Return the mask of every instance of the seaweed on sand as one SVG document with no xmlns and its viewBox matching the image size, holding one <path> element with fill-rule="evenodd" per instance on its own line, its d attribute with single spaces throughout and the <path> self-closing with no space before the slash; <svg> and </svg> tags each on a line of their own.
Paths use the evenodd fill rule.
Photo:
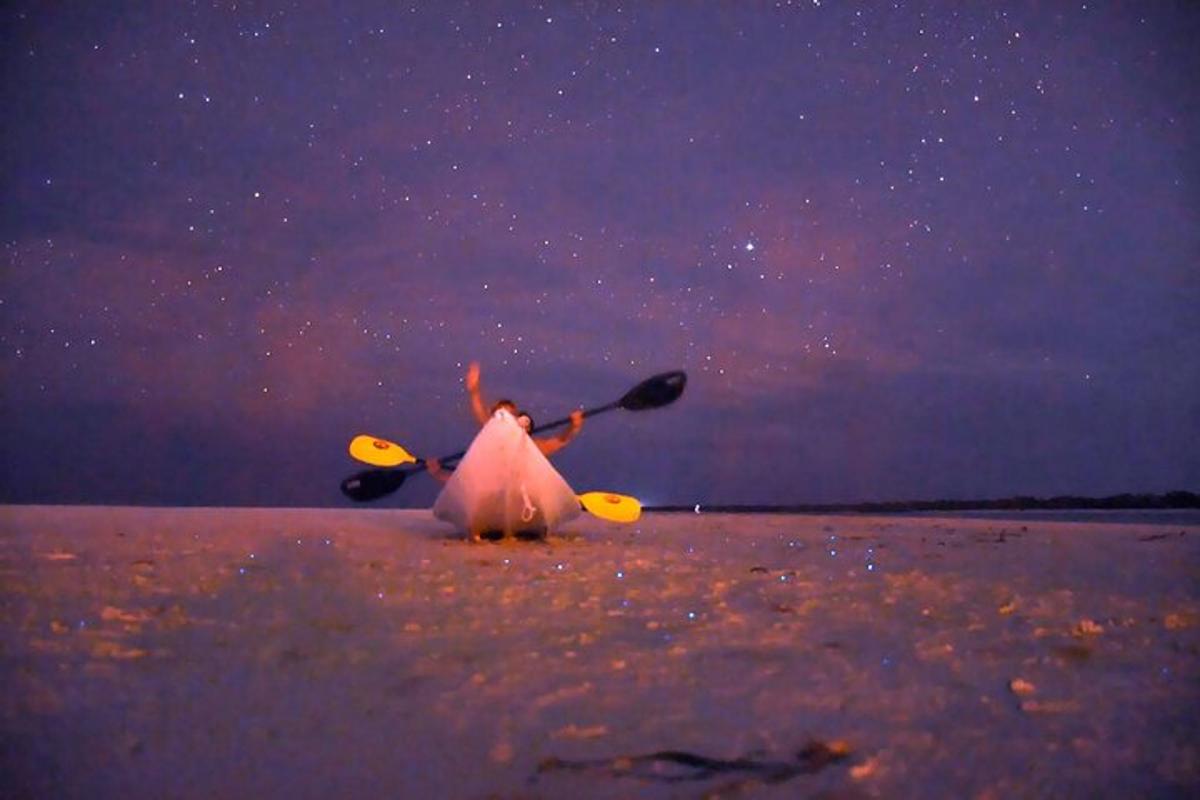
<svg viewBox="0 0 1200 800">
<path fill-rule="evenodd" d="M 538 774 L 556 771 L 601 771 L 613 777 L 632 777 L 650 781 L 672 782 L 702 781 L 724 775 L 741 774 L 769 783 L 780 783 L 802 775 L 816 773 L 827 766 L 850 758 L 850 749 L 844 742 L 836 741 L 828 743 L 812 740 L 803 746 L 790 761 L 761 760 L 748 757 L 729 759 L 714 758 L 684 751 L 664 750 L 647 754 L 597 759 L 570 760 L 550 757 L 539 763 Z"/>
</svg>

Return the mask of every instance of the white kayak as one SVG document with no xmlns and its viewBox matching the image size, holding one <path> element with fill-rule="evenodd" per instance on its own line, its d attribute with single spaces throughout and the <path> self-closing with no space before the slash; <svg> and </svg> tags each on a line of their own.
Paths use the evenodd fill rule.
<svg viewBox="0 0 1200 800">
<path fill-rule="evenodd" d="M 480 430 L 435 501 L 433 512 L 436 517 L 451 524 L 459 531 L 473 538 L 484 536 L 542 536 L 580 514 L 580 502 L 573 490 L 553 467 L 512 415 L 502 408 Z"/>
</svg>

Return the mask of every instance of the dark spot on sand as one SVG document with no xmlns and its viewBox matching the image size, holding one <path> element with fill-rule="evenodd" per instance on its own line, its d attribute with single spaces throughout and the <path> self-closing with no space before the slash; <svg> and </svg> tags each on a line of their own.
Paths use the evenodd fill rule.
<svg viewBox="0 0 1200 800">
<path fill-rule="evenodd" d="M 754 566 L 750 568 L 750 573 L 767 573 L 768 569 L 763 566 Z"/>
<path fill-rule="evenodd" d="M 298 663 L 307 660 L 308 655 L 298 648 L 290 647 L 280 652 L 279 657 L 279 661 L 283 663 Z"/>
<path fill-rule="evenodd" d="M 1170 649 L 1175 652 L 1191 656 L 1195 656 L 1200 655 L 1200 647 L 1195 644 L 1186 644 L 1177 640 L 1172 640 L 1169 645 Z"/>
<path fill-rule="evenodd" d="M 339 620 L 327 620 L 315 620 L 311 623 L 313 627 L 322 630 L 330 631 L 336 633 L 348 633 L 354 630 L 356 626 L 352 623 Z"/>
<path fill-rule="evenodd" d="M 1091 648 L 1081 644 L 1067 644 L 1055 648 L 1055 654 L 1069 663 L 1080 664 L 1087 662 L 1091 657 L 1093 653 Z"/>
</svg>

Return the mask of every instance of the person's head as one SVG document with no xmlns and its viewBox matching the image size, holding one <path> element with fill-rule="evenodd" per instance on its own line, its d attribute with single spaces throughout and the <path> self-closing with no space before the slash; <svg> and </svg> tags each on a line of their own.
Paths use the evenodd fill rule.
<svg viewBox="0 0 1200 800">
<path fill-rule="evenodd" d="M 534 423 L 531 416 L 526 412 L 522 410 L 517 412 L 516 417 L 518 423 L 527 433 L 531 433 L 534 427 Z"/>
<path fill-rule="evenodd" d="M 515 417 L 518 412 L 516 404 L 512 400 L 506 399 L 499 399 L 493 406 L 491 410 L 491 414 L 495 414 L 499 410 L 504 409 Z"/>
</svg>

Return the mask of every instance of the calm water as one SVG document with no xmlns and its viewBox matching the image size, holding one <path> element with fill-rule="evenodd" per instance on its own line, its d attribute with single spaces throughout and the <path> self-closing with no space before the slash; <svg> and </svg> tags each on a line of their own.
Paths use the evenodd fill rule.
<svg viewBox="0 0 1200 800">
<path fill-rule="evenodd" d="M 929 512 L 913 512 L 905 515 L 984 519 L 1071 522 L 1171 525 L 1200 525 L 1200 509 L 1162 509 L 1158 510 L 1032 510 L 1028 511 L 998 510 Z"/>
<path fill-rule="evenodd" d="M 1016 510 L 972 510 L 940 511 L 869 512 L 834 511 L 830 512 L 797 512 L 764 510 L 743 513 L 747 515 L 791 515 L 803 517 L 814 516 L 881 517 L 908 517 L 959 518 L 1020 521 L 1075 522 L 1101 524 L 1119 524 L 1200 526 L 1200 509 L 1130 509 L 1126 510 L 1084 509 L 1068 509 L 1064 510 L 1043 509 L 1026 511 Z M 685 515 L 692 513 L 687 511 L 676 511 L 664 512 L 651 510 L 655 514 Z M 702 509 L 707 514 L 735 514 L 742 513 Z"/>
</svg>

